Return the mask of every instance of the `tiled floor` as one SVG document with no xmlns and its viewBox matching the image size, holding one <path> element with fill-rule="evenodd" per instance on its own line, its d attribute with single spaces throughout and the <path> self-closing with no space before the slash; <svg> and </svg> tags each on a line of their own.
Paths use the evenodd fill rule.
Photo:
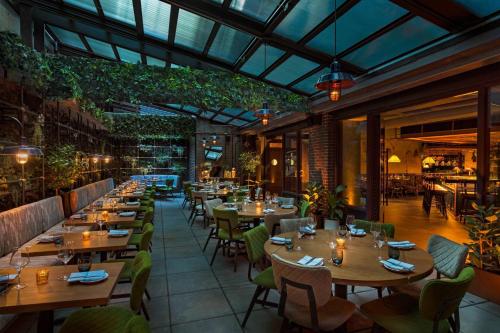
<svg viewBox="0 0 500 333">
<path fill-rule="evenodd" d="M 245 330 L 241 329 L 240 325 L 254 291 L 253 285 L 249 283 L 246 276 L 247 262 L 242 259 L 235 274 L 232 269 L 232 261 L 218 254 L 213 267 L 208 264 L 214 248 L 214 241 L 209 246 L 204 254 L 202 250 L 208 231 L 196 223 L 192 229 L 187 225 L 186 216 L 189 210 L 180 208 L 180 200 L 167 201 L 157 201 L 155 213 L 155 233 L 153 239 L 153 252 L 154 268 L 148 287 L 152 297 L 152 301 L 146 301 L 151 317 L 150 323 L 154 333 L 165 332 L 181 333 L 200 332 L 232 333 L 237 332 L 279 332 L 281 321 L 275 308 L 266 308 L 256 305 Z M 462 320 L 462 332 L 496 332 L 500 326 L 500 306 L 474 296 L 468 293 L 462 304 L 461 314 Z M 375 289 L 358 287 L 355 294 L 348 294 L 349 300 L 359 305 L 377 297 Z M 371 322 L 357 313 L 348 324 L 348 332 L 370 332 Z M 56 317 L 62 317 L 67 314 L 68 310 L 56 312 Z M 279 295 L 273 293 L 269 298 L 277 300 Z M 127 306 L 126 302 L 121 301 L 120 305 Z"/>
</svg>

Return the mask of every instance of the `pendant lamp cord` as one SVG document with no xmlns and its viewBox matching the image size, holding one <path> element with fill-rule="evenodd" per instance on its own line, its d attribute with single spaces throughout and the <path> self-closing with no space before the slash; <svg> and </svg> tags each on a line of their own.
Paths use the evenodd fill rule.
<svg viewBox="0 0 500 333">
<path fill-rule="evenodd" d="M 334 0 L 334 59 L 336 58 L 337 34 L 337 2 L 338 1 Z"/>
</svg>

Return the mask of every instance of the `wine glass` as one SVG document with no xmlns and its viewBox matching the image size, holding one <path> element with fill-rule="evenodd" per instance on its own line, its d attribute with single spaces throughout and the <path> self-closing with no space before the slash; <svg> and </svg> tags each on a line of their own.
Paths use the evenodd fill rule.
<svg viewBox="0 0 500 333">
<path fill-rule="evenodd" d="M 343 249 L 339 248 L 335 248 L 337 249 L 332 250 L 332 262 L 335 266 L 339 266 L 342 264 L 343 260 Z"/>
<path fill-rule="evenodd" d="M 383 259 L 382 256 L 382 248 L 386 242 L 386 239 L 385 234 L 382 230 L 377 236 L 375 239 L 376 245 L 378 247 L 379 251 L 378 259 L 379 261 Z"/>
<path fill-rule="evenodd" d="M 21 252 L 21 249 L 16 247 L 15 249 L 14 247 L 10 260 L 10 265 L 15 267 L 17 275 L 18 281 L 18 283 L 13 287 L 18 290 L 22 289 L 26 287 L 26 285 L 21 283 L 21 273 L 24 268 L 28 265 L 30 261 L 29 254 L 29 247 L 25 247 L 25 255 L 23 256 Z"/>
<path fill-rule="evenodd" d="M 371 233 L 373 237 L 374 243 L 374 247 L 377 247 L 376 240 L 379 235 L 381 231 L 381 227 L 379 223 L 373 222 L 375 223 L 371 223 L 370 230 Z"/>
<path fill-rule="evenodd" d="M 267 204 L 269 204 L 272 198 L 271 196 L 271 192 L 270 191 L 266 191 L 265 194 L 266 205 Z"/>
<path fill-rule="evenodd" d="M 346 224 L 349 229 L 349 230 L 353 230 L 355 227 L 355 216 L 353 215 L 347 215 L 346 218 Z"/>
<path fill-rule="evenodd" d="M 67 240 L 66 240 L 59 250 L 57 255 L 60 260 L 62 261 L 65 266 L 70 262 L 73 257 L 74 252 L 73 251 L 73 241 Z M 68 274 L 63 274 L 58 277 L 59 280 L 64 280 L 65 282 L 68 278 Z"/>
<path fill-rule="evenodd" d="M 105 220 L 104 222 L 104 219 L 100 218 L 102 219 L 97 219 L 97 223 L 99 226 L 99 231 L 98 235 L 102 236 L 103 235 L 103 231 L 102 228 L 104 224 Z"/>
<path fill-rule="evenodd" d="M 297 238 L 296 241 L 294 239 L 294 244 L 296 244 L 295 248 L 297 251 L 301 251 L 302 250 L 300 244 L 299 246 L 299 241 L 301 240 L 304 235 L 303 230 L 303 223 L 301 220 L 298 224 L 297 222 L 297 233 L 295 237 Z"/>
<path fill-rule="evenodd" d="M 317 224 L 317 223 L 314 218 L 310 218 L 307 224 L 307 226 L 310 228 L 311 232 L 312 236 L 311 234 L 311 239 L 314 239 L 314 235 Z"/>
</svg>

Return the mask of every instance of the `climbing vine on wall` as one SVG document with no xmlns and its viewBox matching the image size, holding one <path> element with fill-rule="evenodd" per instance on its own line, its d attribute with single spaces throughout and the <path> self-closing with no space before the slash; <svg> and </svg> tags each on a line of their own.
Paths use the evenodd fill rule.
<svg viewBox="0 0 500 333">
<path fill-rule="evenodd" d="M 111 135 L 117 138 L 139 138 L 139 140 L 156 139 L 177 139 L 181 138 L 186 139 L 192 136 L 195 130 L 195 124 L 193 118 L 186 116 L 175 116 L 171 117 L 155 116 L 123 115 L 125 116 L 114 116 L 113 119 L 111 129 Z"/>
</svg>

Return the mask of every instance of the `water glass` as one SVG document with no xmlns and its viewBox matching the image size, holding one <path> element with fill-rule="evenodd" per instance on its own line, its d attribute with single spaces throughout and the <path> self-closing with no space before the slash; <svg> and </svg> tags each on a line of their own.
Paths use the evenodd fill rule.
<svg viewBox="0 0 500 333">
<path fill-rule="evenodd" d="M 89 256 L 82 256 L 77 259 L 78 270 L 80 272 L 86 272 L 90 271 L 92 264 L 92 258 Z"/>
<path fill-rule="evenodd" d="M 375 248 L 377 247 L 376 240 L 379 235 L 381 231 L 381 227 L 380 223 L 374 222 L 372 222 L 370 227 L 370 231 L 373 237 L 374 242 L 374 246 Z"/>
<path fill-rule="evenodd" d="M 62 247 L 59 249 L 58 254 L 58 259 L 62 261 L 65 266 L 70 262 L 73 257 L 74 254 L 73 249 L 73 241 L 65 241 Z M 63 274 L 58 277 L 59 280 L 64 280 L 65 282 L 68 278 L 68 274 Z"/>
<path fill-rule="evenodd" d="M 332 262 L 335 266 L 339 266 L 342 264 L 343 260 L 343 249 L 335 248 L 337 249 L 332 250 Z"/>
<path fill-rule="evenodd" d="M 26 250 L 26 254 L 23 256 L 21 252 L 20 248 L 14 248 L 14 249 L 11 255 L 10 261 L 10 265 L 15 267 L 17 275 L 18 281 L 18 283 L 13 287 L 18 290 L 22 289 L 26 287 L 26 284 L 21 283 L 21 273 L 24 268 L 28 265 L 30 261 L 29 252 L 29 246 L 24 249 Z"/>
<path fill-rule="evenodd" d="M 351 230 L 354 228 L 355 228 L 355 216 L 353 215 L 347 215 L 346 218 L 346 224 L 350 231 Z"/>
<path fill-rule="evenodd" d="M 382 230 L 377 236 L 375 239 L 375 241 L 376 245 L 379 250 L 378 260 L 382 260 L 382 248 L 386 242 L 386 239 L 385 234 Z"/>
</svg>

